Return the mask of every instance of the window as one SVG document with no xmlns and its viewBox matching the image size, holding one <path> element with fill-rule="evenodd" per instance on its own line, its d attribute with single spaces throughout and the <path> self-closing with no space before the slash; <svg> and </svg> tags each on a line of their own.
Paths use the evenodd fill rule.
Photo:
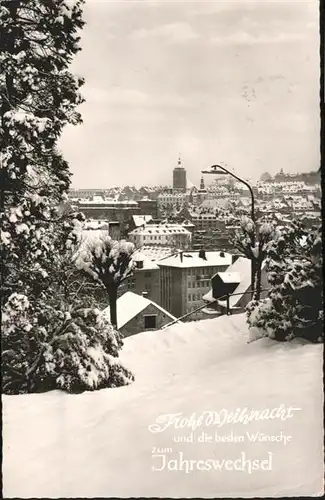
<svg viewBox="0 0 325 500">
<path fill-rule="evenodd" d="M 135 281 L 134 279 L 130 279 L 128 282 L 128 288 L 130 289 L 134 289 L 135 287 Z"/>
<path fill-rule="evenodd" d="M 155 315 L 145 315 L 144 318 L 144 328 L 147 329 L 153 329 L 157 328 L 156 323 L 157 325 L 157 316 Z"/>
</svg>

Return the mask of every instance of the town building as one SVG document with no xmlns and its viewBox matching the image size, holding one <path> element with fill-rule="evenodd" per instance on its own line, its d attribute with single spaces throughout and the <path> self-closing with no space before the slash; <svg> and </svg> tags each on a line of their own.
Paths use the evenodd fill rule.
<svg viewBox="0 0 325 500">
<path fill-rule="evenodd" d="M 147 256 L 146 253 L 140 250 L 135 252 L 133 259 L 135 266 L 133 273 L 126 281 L 127 289 L 139 295 L 145 294 L 147 298 L 155 302 L 160 303 L 160 269 L 155 260 Z"/>
<path fill-rule="evenodd" d="M 148 197 L 144 197 L 140 199 L 137 201 L 139 207 L 141 215 L 152 216 L 153 220 L 158 218 L 158 204 L 157 200 L 153 200 Z"/>
<path fill-rule="evenodd" d="M 82 199 L 91 199 L 95 196 L 98 196 L 104 198 L 109 195 L 109 191 L 108 189 L 96 188 L 82 188 L 78 189 L 76 188 L 70 188 L 68 193 L 68 197 L 75 200 Z"/>
<path fill-rule="evenodd" d="M 244 312 L 246 306 L 251 300 L 251 269 L 251 260 L 241 256 L 224 272 L 219 272 L 214 275 L 211 280 L 211 288 L 208 293 L 203 296 L 203 299 L 208 305 L 207 311 L 203 310 L 209 315 L 214 312 L 217 314 L 226 314 L 228 309 L 229 314 L 235 314 Z M 264 262 L 262 266 L 261 285 L 261 299 L 266 296 L 269 286 Z M 230 295 L 227 301 L 226 295 Z"/>
<path fill-rule="evenodd" d="M 134 252 L 133 259 L 135 262 L 135 268 L 130 276 L 125 280 L 122 283 L 118 289 L 119 296 L 124 294 L 127 290 L 140 295 L 146 294 L 147 298 L 159 304 L 160 304 L 160 269 L 157 262 L 173 253 L 173 249 L 170 247 L 155 245 L 147 245 Z"/>
<path fill-rule="evenodd" d="M 180 252 L 159 261 L 157 263 L 160 268 L 160 279 L 161 299 L 160 304 L 174 315 L 178 317 L 194 310 L 204 303 L 203 296 L 210 290 L 210 281 L 213 275 L 220 271 L 225 271 L 231 264 L 233 260 L 233 256 L 228 253 L 220 252 L 205 251 L 201 250 L 200 252 Z"/>
<path fill-rule="evenodd" d="M 187 185 L 186 175 L 186 171 L 182 164 L 181 159 L 180 157 L 179 157 L 177 166 L 174 168 L 173 173 L 173 189 L 176 190 L 186 191 Z"/>
<path fill-rule="evenodd" d="M 144 296 L 128 291 L 117 299 L 116 309 L 117 313 L 117 329 L 126 337 L 137 334 L 141 332 L 158 330 L 172 321 L 177 320 L 174 316 L 151 300 Z M 103 313 L 110 321 L 110 308 L 108 307 L 104 309 Z"/>
<path fill-rule="evenodd" d="M 150 223 L 135 229 L 128 234 L 129 241 L 133 242 L 138 249 L 144 245 L 157 245 L 173 247 L 173 248 L 186 249 L 190 247 L 191 243 L 191 232 L 181 225 L 179 224 L 150 224 Z"/>
<path fill-rule="evenodd" d="M 133 215 L 130 220 L 129 226 L 129 230 L 132 231 L 137 228 L 145 226 L 148 223 L 153 220 L 152 216 L 150 215 Z"/>
<path fill-rule="evenodd" d="M 204 179 L 202 175 L 200 182 L 200 188 L 193 193 L 193 200 L 195 203 L 196 204 L 200 204 L 206 200 L 208 196 L 208 192 L 206 188 L 205 189 Z"/>
<path fill-rule="evenodd" d="M 139 204 L 135 201 L 119 201 L 115 199 L 109 199 L 95 196 L 90 200 L 78 200 L 75 204 L 73 208 L 83 213 L 85 217 L 94 220 L 104 220 L 110 223 L 114 223 L 114 234 L 118 234 L 120 238 L 126 238 L 130 223 L 133 215 L 140 215 L 140 209 Z M 116 224 L 119 225 L 118 230 Z"/>
</svg>

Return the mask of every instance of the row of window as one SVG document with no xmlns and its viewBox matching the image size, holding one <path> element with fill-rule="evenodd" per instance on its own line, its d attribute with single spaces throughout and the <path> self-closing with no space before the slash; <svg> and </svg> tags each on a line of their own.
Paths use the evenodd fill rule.
<svg viewBox="0 0 325 500">
<path fill-rule="evenodd" d="M 211 282 L 210 279 L 206 279 L 208 280 L 199 280 L 195 282 L 189 281 L 188 284 L 188 288 L 205 288 L 210 287 Z"/>
<path fill-rule="evenodd" d="M 202 298 L 202 293 L 198 293 L 194 294 L 196 293 L 191 294 L 191 292 L 188 296 L 188 300 L 189 302 L 200 301 Z"/>
<path fill-rule="evenodd" d="M 181 240 L 189 237 L 188 233 L 184 233 L 186 232 L 182 233 L 176 233 L 174 234 L 170 233 L 167 235 L 141 235 L 144 241 L 154 241 L 152 240 L 164 241 L 169 240 L 171 237 L 173 240 L 178 238 L 179 239 Z"/>
<path fill-rule="evenodd" d="M 189 276 L 206 275 L 213 276 L 217 271 L 218 273 L 218 267 L 207 266 L 205 267 L 198 267 L 188 268 L 187 271 L 187 275 Z"/>
</svg>

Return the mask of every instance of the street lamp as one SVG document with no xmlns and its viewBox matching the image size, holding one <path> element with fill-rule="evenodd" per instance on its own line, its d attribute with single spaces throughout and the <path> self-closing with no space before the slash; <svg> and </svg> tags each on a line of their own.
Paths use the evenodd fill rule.
<svg viewBox="0 0 325 500">
<path fill-rule="evenodd" d="M 255 203 L 254 194 L 252 188 L 248 182 L 240 178 L 228 170 L 224 167 L 220 165 L 212 165 L 209 169 L 205 170 L 201 170 L 202 174 L 206 174 L 221 175 L 226 174 L 231 176 L 241 183 L 245 185 L 249 189 L 251 197 L 251 219 L 255 225 Z M 255 273 L 254 256 L 252 256 L 251 263 L 251 280 L 252 300 L 254 296 L 255 286 Z M 252 239 L 251 243 L 253 248 L 255 247 L 255 227 L 252 235 Z"/>
</svg>

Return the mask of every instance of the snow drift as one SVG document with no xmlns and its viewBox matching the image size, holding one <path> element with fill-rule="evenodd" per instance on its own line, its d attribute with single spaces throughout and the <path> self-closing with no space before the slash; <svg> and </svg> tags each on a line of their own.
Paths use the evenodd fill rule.
<svg viewBox="0 0 325 500">
<path fill-rule="evenodd" d="M 71 395 L 57 391 L 37 395 L 3 396 L 3 442 L 4 446 L 3 477 L 5 497 L 137 497 L 154 496 L 177 497 L 245 497 L 318 495 L 323 493 L 323 436 L 322 345 L 314 345 L 296 340 L 290 343 L 277 343 L 265 338 L 249 343 L 244 314 L 197 322 L 178 324 L 161 331 L 143 333 L 126 339 L 121 358 L 127 368 L 134 372 L 137 380 L 130 386 Z M 293 407 L 291 418 L 281 418 L 281 412 L 274 418 L 256 419 L 246 424 L 232 421 L 230 413 L 243 410 L 273 410 L 281 408 L 287 411 Z M 208 425 L 207 419 L 193 430 L 187 423 L 192 414 L 192 423 L 210 412 L 229 416 L 229 423 Z M 245 461 L 264 461 L 272 457 L 270 469 L 238 470 L 230 466 L 244 456 Z M 161 426 L 166 414 L 177 414 L 178 422 L 159 432 L 150 432 L 153 428 Z M 201 465 L 208 461 L 212 464 L 218 463 L 219 467 L 204 471 Z M 192 470 L 186 470 L 186 462 L 192 461 Z M 291 437 L 285 443 L 281 436 Z"/>
</svg>

